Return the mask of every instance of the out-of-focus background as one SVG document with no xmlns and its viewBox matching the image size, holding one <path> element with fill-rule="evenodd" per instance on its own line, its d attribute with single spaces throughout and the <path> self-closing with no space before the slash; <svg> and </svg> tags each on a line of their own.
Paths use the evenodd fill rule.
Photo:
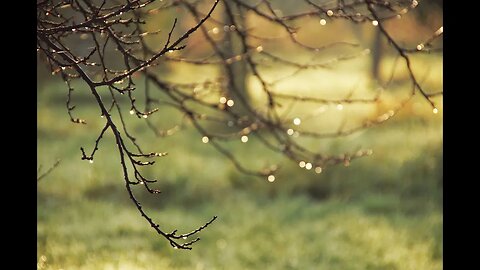
<svg viewBox="0 0 480 270">
<path fill-rule="evenodd" d="M 219 219 L 200 234 L 202 240 L 194 245 L 191 251 L 174 250 L 163 238 L 158 237 L 136 210 L 125 190 L 119 159 L 112 135 L 107 132 L 93 163 L 81 160 L 80 146 L 90 150 L 104 123 L 96 104 L 84 84 L 76 82 L 72 101 L 76 106 L 75 115 L 87 120 L 87 125 L 71 124 L 65 105 L 67 90 L 64 82 L 54 75 L 39 60 L 37 83 L 37 163 L 46 169 L 60 159 L 59 165 L 37 184 L 37 247 L 38 269 L 442 269 L 442 251 L 443 205 L 442 96 L 435 97 L 438 113 L 432 113 L 432 107 L 418 94 L 394 117 L 382 125 L 340 138 L 303 142 L 331 153 L 340 153 L 361 147 L 374 150 L 372 155 L 355 160 L 348 166 L 331 166 L 319 175 L 298 167 L 280 156 L 261 150 L 259 141 L 233 142 L 228 146 L 248 167 L 280 162 L 282 166 L 273 183 L 239 173 L 229 160 L 201 141 L 201 136 L 190 126 L 172 136 L 160 138 L 154 136 L 142 120 L 127 114 L 127 125 L 143 148 L 170 153 L 145 170 L 145 174 L 160 179 L 158 186 L 163 192 L 158 196 L 141 192 L 136 193 L 148 212 L 165 231 L 177 230 L 187 232 L 206 222 L 215 214 Z M 285 80 L 277 86 L 279 90 L 294 94 L 321 89 L 327 93 L 347 93 L 355 86 L 357 95 L 368 95 L 372 85 L 372 58 L 368 54 L 339 63 L 332 69 L 311 70 Z M 401 80 L 409 77 L 405 69 L 400 69 L 393 84 L 387 89 L 381 106 L 359 108 L 347 105 L 340 113 L 335 105 L 312 105 L 296 108 L 296 112 L 320 110 L 314 117 L 301 123 L 316 128 L 338 125 L 341 119 L 353 113 L 373 114 L 395 105 L 410 90 Z M 397 21 L 387 22 L 385 26 L 404 44 L 415 44 L 425 40 L 442 25 L 443 15 L 440 1 L 422 1 L 417 9 Z M 373 25 L 353 25 L 347 22 L 334 21 L 321 25 L 315 20 L 301 22 L 299 38 L 310 44 L 325 44 L 340 40 L 355 41 L 372 50 L 375 37 Z M 442 53 L 412 55 L 412 65 L 426 89 L 442 90 Z M 172 63 L 163 68 L 171 81 L 198 81 L 218 73 L 217 67 L 201 68 Z M 387 82 L 395 57 L 386 43 L 379 62 L 378 80 Z M 180 118 L 177 112 L 166 109 L 152 121 L 162 128 L 171 126 Z M 289 44 L 275 43 L 263 46 L 293 59 L 307 57 L 289 50 Z M 276 65 L 263 71 L 269 79 L 289 74 L 285 67 Z M 152 28 L 159 26 L 170 27 L 172 18 L 180 14 L 171 14 L 149 22 Z M 276 30 L 261 20 L 252 23 L 265 33 L 274 35 Z M 253 79 L 249 80 L 249 90 L 254 93 L 257 86 Z M 199 55 L 205 54 L 201 44 L 196 46 Z M 194 34 L 189 42 L 196 43 Z M 221 17 L 220 11 L 212 15 Z"/>
</svg>

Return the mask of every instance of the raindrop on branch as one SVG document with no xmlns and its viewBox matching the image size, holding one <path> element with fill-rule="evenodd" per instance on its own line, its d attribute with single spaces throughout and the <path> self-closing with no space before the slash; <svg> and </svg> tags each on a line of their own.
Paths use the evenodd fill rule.
<svg viewBox="0 0 480 270">
<path fill-rule="evenodd" d="M 299 125 L 301 124 L 301 119 L 297 117 L 293 119 L 293 124 L 298 126 Z"/>
<path fill-rule="evenodd" d="M 305 169 L 309 170 L 312 169 L 312 164 L 309 162 L 305 164 Z"/>
</svg>

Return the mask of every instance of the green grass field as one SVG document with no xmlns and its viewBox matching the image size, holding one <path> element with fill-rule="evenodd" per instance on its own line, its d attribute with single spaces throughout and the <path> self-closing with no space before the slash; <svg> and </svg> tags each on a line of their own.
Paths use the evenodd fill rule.
<svg viewBox="0 0 480 270">
<path fill-rule="evenodd" d="M 58 159 L 62 161 L 54 171 L 38 183 L 37 200 L 37 249 L 38 269 L 343 269 L 442 269 L 443 189 L 442 110 L 435 116 L 428 105 L 418 97 L 411 101 L 412 107 L 383 125 L 337 140 L 323 142 L 322 149 L 335 152 L 360 146 L 374 149 L 373 155 L 356 160 L 348 167 L 330 167 L 318 176 L 267 152 L 259 152 L 253 139 L 246 144 L 232 143 L 230 149 L 243 157 L 246 164 L 255 165 L 257 156 L 262 164 L 270 158 L 282 161 L 282 169 L 274 183 L 240 174 L 226 158 L 200 140 L 201 136 L 190 127 L 172 137 L 156 138 L 146 128 L 141 119 L 129 118 L 128 124 L 146 150 L 170 152 L 144 173 L 161 179 L 158 187 L 164 192 L 158 196 L 143 193 L 142 189 L 135 190 L 148 211 L 167 232 L 177 228 L 181 232 L 191 231 L 217 214 L 218 220 L 200 234 L 201 240 L 189 251 L 174 250 L 163 238 L 158 237 L 136 210 L 126 192 L 112 135 L 106 135 L 93 164 L 81 160 L 80 146 L 90 150 L 103 124 L 97 109 L 91 102 L 79 101 L 75 114 L 87 120 L 88 125 L 76 125 L 70 122 L 64 105 L 66 90 L 63 83 L 40 83 L 38 92 L 37 163 L 46 169 Z M 434 87 L 441 86 L 441 70 L 434 70 L 428 79 Z M 85 89 L 77 88 L 77 101 L 84 94 Z"/>
</svg>

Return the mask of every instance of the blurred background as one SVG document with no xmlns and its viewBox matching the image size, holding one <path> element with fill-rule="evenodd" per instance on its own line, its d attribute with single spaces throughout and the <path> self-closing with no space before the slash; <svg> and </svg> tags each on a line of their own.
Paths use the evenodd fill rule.
<svg viewBox="0 0 480 270">
<path fill-rule="evenodd" d="M 353 161 L 347 166 L 332 166 L 318 174 L 301 168 L 277 154 L 262 150 L 261 143 L 252 139 L 243 144 L 240 140 L 227 143 L 228 147 L 248 167 L 260 167 L 279 162 L 281 169 L 273 182 L 242 174 L 227 159 L 201 140 L 202 136 L 190 125 L 171 136 L 157 138 L 141 119 L 127 114 L 126 124 L 143 149 L 169 153 L 144 170 L 146 175 L 159 179 L 160 196 L 137 190 L 136 194 L 149 213 L 165 231 L 187 232 L 203 224 L 216 214 L 219 218 L 200 235 L 201 239 L 190 252 L 175 250 L 151 229 L 132 204 L 126 191 L 113 136 L 107 132 L 93 163 L 81 160 L 80 146 L 90 151 L 104 123 L 94 99 L 84 84 L 75 81 L 72 102 L 76 106 L 75 115 L 87 121 L 87 126 L 71 123 L 65 105 L 68 89 L 59 76 L 54 76 L 39 56 L 37 66 L 37 164 L 44 171 L 60 159 L 58 166 L 37 183 L 37 269 L 442 269 L 443 192 L 442 95 L 434 98 L 439 113 L 432 113 L 432 108 L 421 95 L 414 96 L 393 118 L 381 125 L 339 138 L 317 140 L 303 139 L 304 145 L 336 154 L 363 148 L 372 150 L 374 154 Z M 336 63 L 333 68 L 309 70 L 287 78 L 275 86 L 280 93 L 317 95 L 321 97 L 342 97 L 354 90 L 357 97 L 371 97 L 373 88 L 389 80 L 395 61 L 395 53 L 383 39 L 378 39 L 376 28 L 370 24 L 353 24 L 347 21 L 312 18 L 298 21 L 300 41 L 317 46 L 340 41 L 360 43 L 356 52 L 370 51 L 352 59 Z M 292 109 L 291 115 L 311 115 L 302 119 L 302 124 L 315 129 L 335 128 L 342 119 L 380 114 L 398 104 L 411 90 L 406 69 L 399 67 L 390 85 L 384 92 L 382 101 L 374 106 L 346 106 L 340 110 L 336 105 L 300 104 Z M 430 37 L 443 23 L 442 1 L 422 1 L 416 9 L 401 18 L 385 22 L 385 26 L 402 45 L 411 48 Z M 442 90 L 443 53 L 412 55 L 412 66 L 425 89 Z M 202 67 L 164 60 L 158 69 L 172 82 L 194 82 L 213 78 L 221 73 L 218 66 Z M 182 9 L 152 15 L 145 27 L 150 30 L 169 29 L 174 18 L 178 16 L 181 26 L 177 32 L 187 29 L 194 23 Z M 310 58 L 286 41 L 260 42 L 256 45 L 287 58 L 301 60 Z M 170 56 L 199 58 L 209 54 L 209 47 L 196 32 L 188 41 L 187 50 Z M 170 108 L 163 108 L 151 120 L 159 129 L 173 127 L 182 116 Z M 258 30 L 257 35 L 270 36 L 280 35 L 280 29 L 252 15 L 244 19 Z M 267 79 L 281 78 L 291 73 L 288 67 L 277 64 L 261 69 Z M 259 85 L 253 77 L 247 77 L 248 90 L 254 103 Z M 294 14 L 298 5 L 272 1 L 280 10 Z M 149 36 L 149 43 L 161 49 L 166 35 Z M 222 34 L 213 23 L 206 23 L 215 38 L 222 39 Z M 322 53 L 319 60 L 341 55 L 335 51 Z M 89 44 L 77 42 L 77 51 L 86 50 Z M 213 18 L 222 18 L 222 10 L 215 10 Z"/>
</svg>

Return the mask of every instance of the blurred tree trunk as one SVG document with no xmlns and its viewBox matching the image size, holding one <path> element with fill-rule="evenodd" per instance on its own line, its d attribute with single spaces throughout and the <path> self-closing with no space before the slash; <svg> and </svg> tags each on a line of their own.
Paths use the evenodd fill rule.
<svg viewBox="0 0 480 270">
<path fill-rule="evenodd" d="M 372 43 L 372 47 L 371 54 L 372 58 L 371 72 L 373 79 L 377 80 L 377 82 L 381 84 L 382 83 L 381 79 L 380 62 L 383 55 L 382 43 L 381 36 L 381 32 L 379 31 L 375 31 Z"/>
<path fill-rule="evenodd" d="M 224 77 L 228 80 L 227 89 L 229 97 L 230 98 L 235 101 L 235 106 L 237 110 L 242 110 L 241 102 L 239 102 L 239 94 L 248 102 L 250 101 L 247 88 L 247 62 L 243 60 L 234 60 L 230 66 L 233 72 L 233 76 L 229 76 L 228 71 L 223 69 Z M 229 30 L 225 32 L 224 48 L 223 49 L 227 58 L 232 58 L 244 54 L 244 49 L 242 47 L 240 38 L 237 33 L 230 28 Z M 229 6 L 235 17 L 233 20 L 225 11 L 224 16 L 224 20 L 227 28 L 235 24 L 238 27 L 245 27 L 245 18 L 239 13 L 238 6 L 230 2 Z"/>
</svg>

